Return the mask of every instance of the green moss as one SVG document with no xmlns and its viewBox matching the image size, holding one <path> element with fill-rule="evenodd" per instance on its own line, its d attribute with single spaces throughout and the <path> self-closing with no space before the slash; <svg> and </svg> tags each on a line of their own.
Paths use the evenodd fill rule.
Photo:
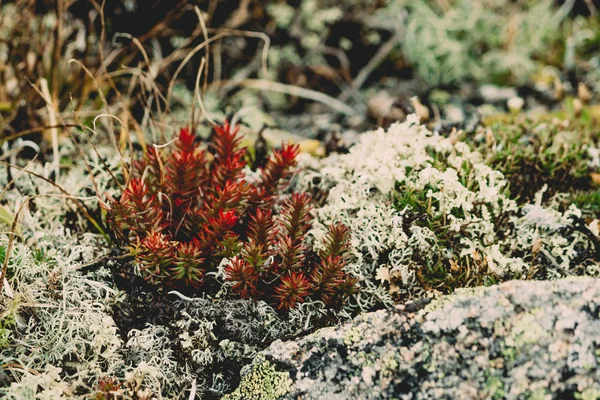
<svg viewBox="0 0 600 400">
<path fill-rule="evenodd" d="M 445 294 L 452 293 L 455 289 L 460 287 L 490 285 L 496 283 L 494 276 L 486 272 L 482 265 L 469 264 L 468 260 L 464 257 L 459 256 L 462 236 L 461 232 L 452 231 L 448 222 L 448 215 L 437 214 L 431 211 L 439 209 L 439 201 L 432 197 L 428 197 L 428 192 L 437 192 L 440 190 L 427 184 L 421 191 L 396 183 L 393 194 L 394 207 L 400 212 L 404 211 L 404 216 L 410 224 L 426 228 L 434 232 L 436 239 L 435 247 L 437 255 L 432 259 L 436 262 L 427 262 L 422 269 L 417 271 L 418 278 L 424 286 L 436 289 Z M 477 182 L 468 178 L 471 174 L 472 165 L 465 161 L 458 172 L 462 185 L 475 193 L 478 189 Z M 430 150 L 429 155 L 433 160 L 433 166 L 440 171 L 446 170 L 449 165 L 446 155 Z M 464 211 L 460 208 L 455 208 L 449 215 L 461 219 L 465 218 Z"/>
<path fill-rule="evenodd" d="M 529 202 L 544 185 L 548 185 L 547 195 L 551 196 L 557 193 L 573 193 L 577 190 L 590 191 L 592 187 L 587 149 L 598 140 L 598 124 L 583 113 L 576 118 L 565 106 L 565 110 L 559 113 L 543 115 L 535 118 L 524 118 L 521 114 L 510 119 L 493 122 L 489 125 L 495 144 L 487 143 L 481 146 L 482 153 L 486 155 L 486 164 L 503 173 L 508 181 L 511 196 L 521 202 Z"/>
<path fill-rule="evenodd" d="M 75 164 L 72 158 L 68 157 L 61 157 L 60 160 L 60 165 L 63 167 L 71 167 L 75 165 Z"/>
<path fill-rule="evenodd" d="M 575 399 L 582 400 L 596 400 L 600 399 L 600 392 L 597 388 L 591 387 L 585 389 L 580 393 L 576 393 L 575 395 Z"/>
<path fill-rule="evenodd" d="M 494 400 L 500 400 L 505 398 L 504 382 L 499 378 L 495 376 L 490 375 L 487 379 L 486 384 L 486 388 L 487 392 L 486 395 L 490 398 Z"/>
<path fill-rule="evenodd" d="M 532 392 L 529 392 L 525 394 L 525 398 L 532 400 L 543 400 L 547 399 L 549 394 L 547 390 L 545 389 L 538 389 Z"/>
<path fill-rule="evenodd" d="M 245 375 L 237 389 L 233 392 L 223 397 L 222 400 L 275 400 L 288 393 L 292 385 L 292 382 L 287 372 L 278 372 L 275 367 L 270 362 L 265 360 L 253 366 L 251 372 Z"/>
<path fill-rule="evenodd" d="M 600 217 L 600 189 L 589 191 L 578 191 L 570 195 L 569 199 L 569 203 L 575 204 L 578 208 L 582 210 L 583 214 L 596 218 Z"/>
<path fill-rule="evenodd" d="M 15 317 L 19 304 L 18 299 L 12 299 L 7 302 L 7 307 L 0 315 L 0 350 L 6 347 L 10 344 L 12 332 L 16 322 Z"/>
<path fill-rule="evenodd" d="M 430 102 L 439 106 L 443 106 L 447 104 L 449 101 L 451 96 L 449 92 L 443 90 L 437 89 L 433 89 L 429 97 Z"/>
<path fill-rule="evenodd" d="M 502 350 L 502 355 L 505 361 L 509 363 L 509 364 L 513 364 L 514 363 L 516 359 L 517 351 L 515 348 L 511 347 L 507 347 Z"/>
<path fill-rule="evenodd" d="M 542 313 L 543 311 L 539 309 L 532 309 L 531 311 L 525 314 L 515 323 L 506 339 L 506 344 L 513 347 L 518 350 L 528 345 L 538 343 L 540 339 L 547 336 L 548 334 L 547 330 L 539 324 L 537 322 L 540 318 L 538 314 Z"/>
<path fill-rule="evenodd" d="M 0 349 L 7 347 L 9 345 L 12 328 L 14 325 L 14 319 L 10 318 L 3 318 L 0 322 Z"/>
<path fill-rule="evenodd" d="M 46 262 L 51 262 L 52 260 L 48 257 L 46 252 L 42 249 L 32 249 L 32 254 L 36 263 L 41 264 L 39 263 Z"/>
<path fill-rule="evenodd" d="M 362 331 L 363 330 L 358 327 L 351 327 L 353 328 L 349 329 L 344 338 L 344 343 L 348 346 L 352 345 L 357 343 L 363 339 Z"/>
</svg>

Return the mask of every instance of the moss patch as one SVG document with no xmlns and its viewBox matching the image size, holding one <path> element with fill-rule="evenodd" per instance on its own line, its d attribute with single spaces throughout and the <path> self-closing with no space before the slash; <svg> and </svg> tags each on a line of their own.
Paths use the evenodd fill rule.
<svg viewBox="0 0 600 400">
<path fill-rule="evenodd" d="M 531 201 L 536 193 L 546 184 L 548 185 L 547 195 L 551 196 L 557 193 L 573 193 L 578 189 L 578 197 L 582 196 L 581 191 L 594 189 L 590 175 L 593 170 L 587 148 L 593 147 L 598 139 L 598 123 L 584 114 L 577 116 L 567 110 L 554 114 L 548 114 L 533 118 L 527 118 L 521 115 L 489 123 L 485 146 L 481 149 L 486 156 L 486 164 L 502 172 L 509 183 L 511 197 L 521 202 Z"/>
</svg>

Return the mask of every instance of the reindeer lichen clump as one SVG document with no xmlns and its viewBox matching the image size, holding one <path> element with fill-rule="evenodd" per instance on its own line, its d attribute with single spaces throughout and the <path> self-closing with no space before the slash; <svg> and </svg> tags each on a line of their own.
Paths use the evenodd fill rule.
<svg viewBox="0 0 600 400">
<path fill-rule="evenodd" d="M 356 288 L 357 280 L 344 272 L 349 240 L 348 229 L 342 225 L 332 224 L 318 254 L 311 252 L 306 243 L 311 221 L 311 197 L 304 193 L 284 194 L 292 169 L 297 165 L 298 145 L 283 144 L 280 149 L 274 150 L 262 168 L 255 174 L 250 173 L 246 149 L 241 147 L 238 129 L 226 124 L 216 127 L 210 146 L 212 153 L 201 149 L 190 129 L 181 129 L 174 146 L 162 148 L 151 147 L 143 159 L 133 164 L 132 176 L 119 200 L 110 199 L 109 221 L 117 238 L 134 258 L 144 278 L 151 283 L 173 286 L 203 287 L 208 272 L 216 270 L 224 258 L 229 260 L 224 272 L 234 291 L 244 298 L 262 299 L 288 310 L 308 298 L 319 300 L 332 307 L 339 307 Z"/>
</svg>

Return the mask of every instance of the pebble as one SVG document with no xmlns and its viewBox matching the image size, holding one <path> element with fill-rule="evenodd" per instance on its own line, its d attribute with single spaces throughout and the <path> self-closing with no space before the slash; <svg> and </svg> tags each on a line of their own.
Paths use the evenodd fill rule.
<svg viewBox="0 0 600 400">
<path fill-rule="evenodd" d="M 479 93 L 480 95 L 486 103 L 505 103 L 510 99 L 517 96 L 517 89 L 510 87 L 501 87 L 493 85 L 482 85 L 479 89 Z"/>
<path fill-rule="evenodd" d="M 525 103 L 524 99 L 520 97 L 516 96 L 511 98 L 507 101 L 507 105 L 511 113 L 517 113 L 521 111 Z"/>
</svg>

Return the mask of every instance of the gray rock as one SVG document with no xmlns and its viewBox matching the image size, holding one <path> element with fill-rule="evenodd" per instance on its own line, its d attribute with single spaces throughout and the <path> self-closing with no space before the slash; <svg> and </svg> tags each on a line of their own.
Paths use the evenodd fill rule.
<svg viewBox="0 0 600 400">
<path fill-rule="evenodd" d="M 294 341 L 277 341 L 257 356 L 252 365 L 245 368 L 240 386 L 228 399 L 461 399 L 565 399 L 569 398 L 600 399 L 600 279 L 578 278 L 551 282 L 513 281 L 492 287 L 467 290 L 426 303 L 414 303 L 389 311 L 383 310 L 358 316 L 353 322 L 339 327 L 326 328 Z"/>
</svg>

